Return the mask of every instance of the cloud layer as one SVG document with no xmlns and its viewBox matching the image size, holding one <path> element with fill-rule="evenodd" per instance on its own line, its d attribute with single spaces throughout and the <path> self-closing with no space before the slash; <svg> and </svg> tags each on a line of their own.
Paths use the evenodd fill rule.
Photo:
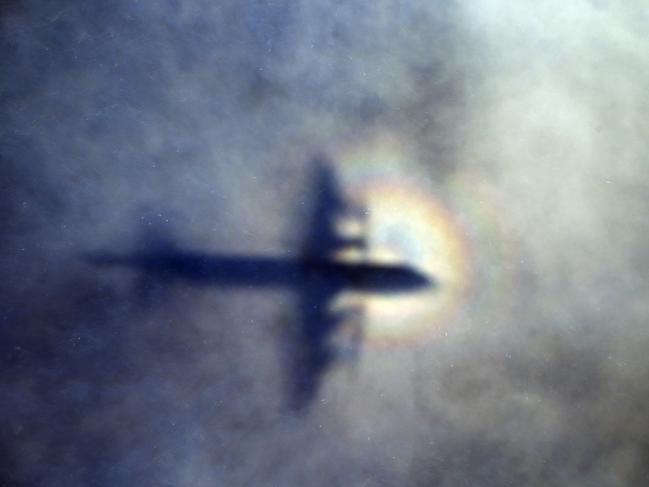
<svg viewBox="0 0 649 487">
<path fill-rule="evenodd" d="M 443 2 L 212 2 L 187 0 L 179 2 L 5 2 L 1 8 L 0 145 L 1 182 L 0 385 L 0 482 L 9 485 L 364 485 L 529 485 L 640 486 L 647 480 L 649 382 L 647 307 L 648 106 L 649 59 L 643 33 L 648 15 L 641 2 L 503 2 L 499 0 Z M 294 295 L 279 291 L 264 293 L 164 285 L 147 302 L 137 299 L 138 276 L 129 271 L 98 271 L 82 261 L 84 251 L 136 249 L 146 226 L 162 227 L 184 247 L 211 251 L 297 255 L 311 198 L 310 163 L 318 153 L 338 154 L 344 144 L 368 144 L 382 133 L 398 140 L 404 156 L 390 166 L 390 178 L 413 178 L 444 203 L 467 238 L 473 279 L 470 294 L 435 337 L 409 346 L 365 350 L 357 364 L 341 364 L 327 376 L 319 400 L 307 414 L 293 417 L 284 409 L 283 330 L 298 323 Z M 341 182 L 353 180 L 348 167 L 340 165 Z M 384 170 L 377 161 L 367 160 L 367 172 Z"/>
</svg>

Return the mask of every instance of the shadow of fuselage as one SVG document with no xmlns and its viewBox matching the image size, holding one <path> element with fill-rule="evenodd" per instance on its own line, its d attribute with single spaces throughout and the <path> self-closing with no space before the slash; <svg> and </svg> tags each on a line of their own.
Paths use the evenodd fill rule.
<svg viewBox="0 0 649 487">
<path fill-rule="evenodd" d="M 280 287 L 304 289 L 310 285 L 317 285 L 338 290 L 351 290 L 390 294 L 415 291 L 433 285 L 432 279 L 405 265 L 388 265 L 364 263 L 349 263 L 333 260 L 311 259 L 291 259 L 194 253 L 190 252 L 171 252 L 169 253 L 142 253 L 131 255 L 120 255 L 104 253 L 89 254 L 87 260 L 96 265 L 124 267 L 144 271 L 147 275 L 164 280 L 180 280 L 199 285 L 213 285 L 223 287 Z"/>
</svg>

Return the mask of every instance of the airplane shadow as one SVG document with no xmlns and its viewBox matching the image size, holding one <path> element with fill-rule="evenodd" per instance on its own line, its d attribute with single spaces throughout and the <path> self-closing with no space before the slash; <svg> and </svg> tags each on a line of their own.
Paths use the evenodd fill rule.
<svg viewBox="0 0 649 487">
<path fill-rule="evenodd" d="M 279 288 L 290 290 L 298 296 L 299 315 L 294 326 L 287 326 L 285 359 L 288 406 L 291 411 L 304 411 L 317 396 L 324 377 L 335 362 L 339 353 L 333 339 L 341 321 L 340 316 L 330 310 L 330 305 L 337 294 L 346 290 L 381 293 L 409 292 L 436 285 L 432 279 L 405 265 L 387 265 L 368 262 L 347 263 L 334 259 L 333 255 L 342 248 L 365 247 L 364 237 L 345 238 L 337 232 L 336 223 L 338 216 L 349 208 L 339 190 L 330 164 L 321 157 L 313 161 L 315 176 L 312 191 L 314 201 L 301 254 L 296 259 L 266 256 L 209 253 L 179 248 L 162 228 L 148 222 L 142 247 L 131 254 L 121 254 L 105 251 L 85 255 L 86 260 L 97 266 L 128 268 L 138 272 L 140 281 L 137 294 L 142 305 L 153 302 L 150 296 L 178 284 L 242 289 Z M 354 333 L 353 347 L 359 349 L 362 332 Z"/>
</svg>

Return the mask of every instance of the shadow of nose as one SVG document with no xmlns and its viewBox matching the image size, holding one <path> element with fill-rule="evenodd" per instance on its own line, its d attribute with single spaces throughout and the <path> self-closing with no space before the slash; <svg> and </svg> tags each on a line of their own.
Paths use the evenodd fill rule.
<svg viewBox="0 0 649 487">
<path fill-rule="evenodd" d="M 438 285 L 436 280 L 434 277 L 430 276 L 417 272 L 414 281 L 414 287 L 418 289 L 430 288 L 434 288 Z"/>
</svg>

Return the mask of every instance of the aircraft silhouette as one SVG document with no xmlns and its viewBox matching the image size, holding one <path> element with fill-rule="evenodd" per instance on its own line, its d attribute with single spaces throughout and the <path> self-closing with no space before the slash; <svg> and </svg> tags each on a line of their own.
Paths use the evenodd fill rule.
<svg viewBox="0 0 649 487">
<path fill-rule="evenodd" d="M 338 315 L 329 309 L 329 305 L 335 295 L 344 290 L 389 294 L 415 291 L 435 285 L 433 279 L 405 265 L 391 265 L 366 262 L 345 262 L 333 259 L 333 255 L 342 249 L 352 247 L 365 248 L 365 238 L 344 238 L 336 230 L 336 218 L 350 208 L 340 195 L 331 167 L 327 162 L 319 161 L 316 165 L 314 190 L 316 201 L 302 255 L 294 259 L 259 256 L 207 253 L 180 249 L 162 238 L 142 251 L 129 254 L 93 253 L 85 257 L 95 265 L 128 267 L 142 271 L 149 282 L 164 281 L 183 281 L 195 284 L 225 287 L 284 287 L 294 289 L 299 295 L 301 318 L 297 333 L 293 338 L 289 362 L 290 407 L 294 410 L 304 409 L 315 397 L 323 376 L 336 358 L 337 352 L 331 340 L 340 320 Z M 360 341 L 361 333 L 356 333 L 356 341 Z"/>
</svg>

